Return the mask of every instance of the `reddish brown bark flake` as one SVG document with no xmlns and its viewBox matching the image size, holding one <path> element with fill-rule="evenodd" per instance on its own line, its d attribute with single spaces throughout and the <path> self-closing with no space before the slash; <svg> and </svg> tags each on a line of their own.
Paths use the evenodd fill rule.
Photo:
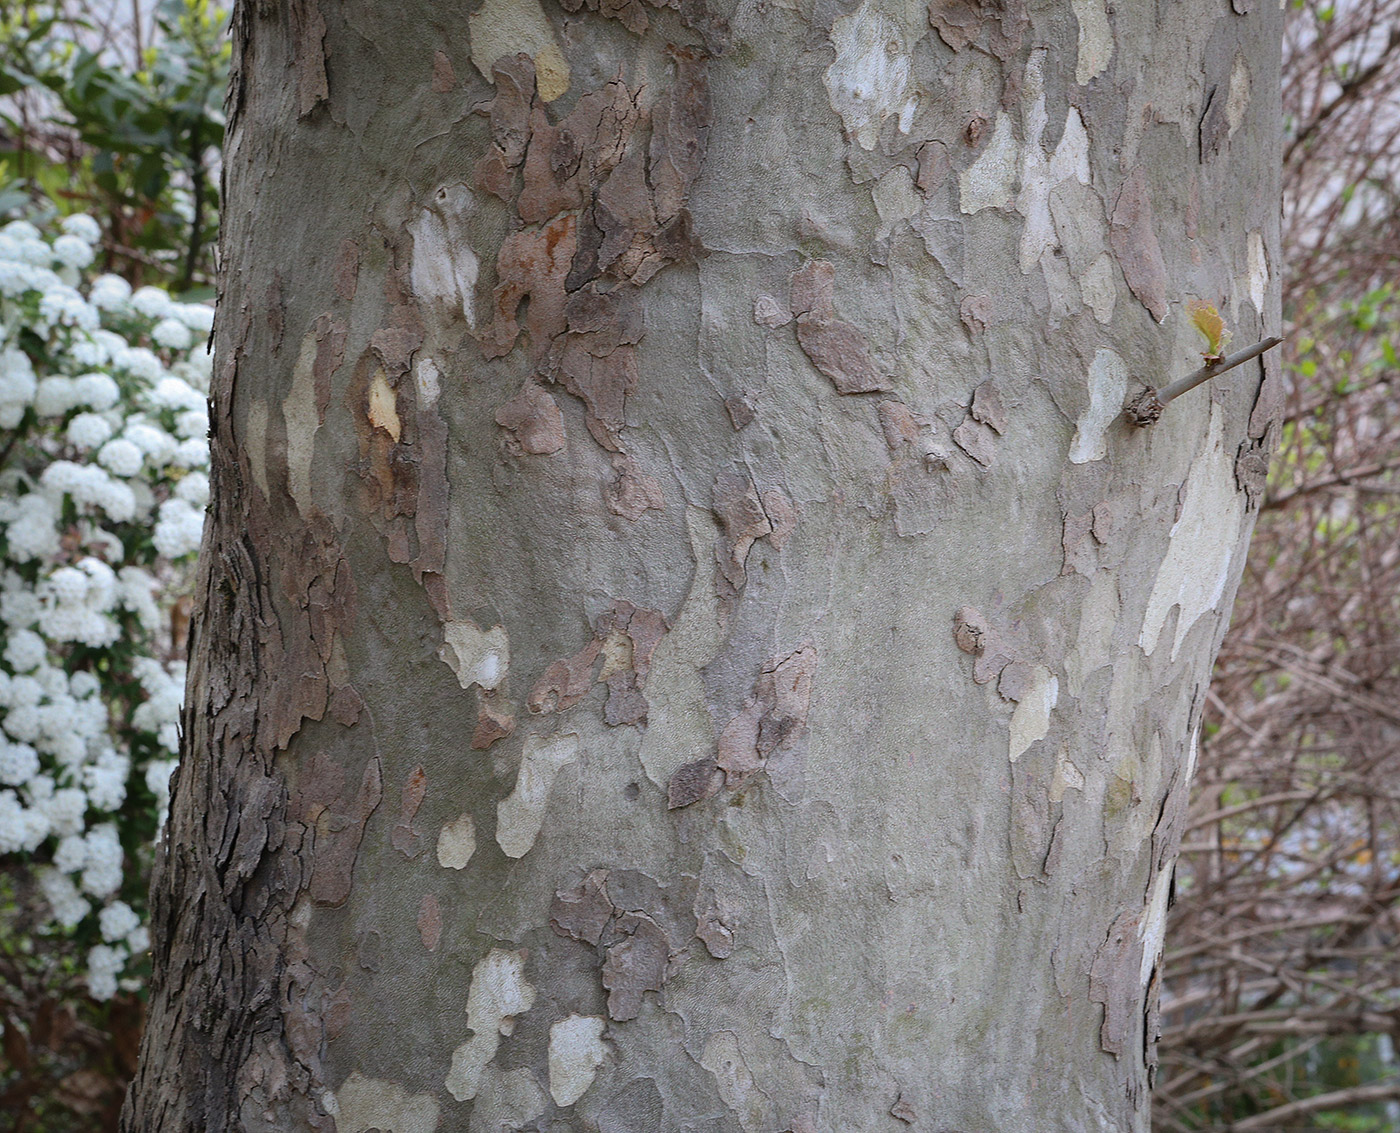
<svg viewBox="0 0 1400 1133">
<path fill-rule="evenodd" d="M 408 774 L 401 791 L 401 809 L 400 818 L 390 835 L 391 844 L 408 858 L 416 857 L 423 849 L 422 836 L 413 828 L 413 822 L 426 794 L 427 778 L 423 767 L 417 766 Z"/>
<path fill-rule="evenodd" d="M 424 947 L 431 952 L 436 951 L 440 942 L 442 923 L 440 904 L 436 896 L 431 893 L 424 895 L 420 904 L 420 909 L 417 919 L 417 928 Z"/>
</svg>

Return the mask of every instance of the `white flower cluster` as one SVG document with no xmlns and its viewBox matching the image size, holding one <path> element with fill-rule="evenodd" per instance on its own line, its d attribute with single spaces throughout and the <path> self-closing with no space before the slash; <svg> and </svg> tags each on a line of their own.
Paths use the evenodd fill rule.
<svg viewBox="0 0 1400 1133">
<path fill-rule="evenodd" d="M 203 346 L 213 321 L 209 306 L 179 303 L 158 287 L 133 288 L 117 275 L 84 280 L 102 234 L 92 218 L 75 214 L 50 233 L 19 220 L 0 227 L 0 537 L 0 854 L 25 855 L 57 926 L 92 941 L 87 960 L 89 993 L 100 1000 L 131 984 L 123 973 L 149 946 L 138 903 L 145 895 L 140 852 L 166 818 L 185 674 L 183 663 L 164 663 L 152 655 L 162 628 L 162 597 L 188 582 L 190 561 L 199 546 L 209 493 L 206 397 L 210 365 Z"/>
</svg>

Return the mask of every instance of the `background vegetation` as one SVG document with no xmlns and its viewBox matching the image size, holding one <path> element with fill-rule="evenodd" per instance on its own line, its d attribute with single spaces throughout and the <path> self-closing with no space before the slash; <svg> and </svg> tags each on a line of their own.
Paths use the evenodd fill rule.
<svg viewBox="0 0 1400 1133">
<path fill-rule="evenodd" d="M 1291 0 L 1285 55 L 1285 325 L 1284 414 L 1266 500 L 1202 730 L 1197 786 L 1177 880 L 1163 979 L 1157 1129 L 1390 1131 L 1400 1127 L 1400 514 L 1400 418 L 1394 386 L 1400 373 L 1400 0 Z M 82 212 L 101 221 L 93 272 L 115 273 L 137 288 L 155 283 L 195 302 L 210 297 L 223 86 L 228 60 L 223 11 L 206 0 L 0 4 L 0 219 L 23 216 L 44 226 L 52 248 L 59 218 Z M 34 1133 L 112 1128 L 131 1071 L 143 1014 L 139 983 L 102 1000 L 92 994 L 88 957 L 101 926 L 57 931 L 34 870 L 56 852 L 54 837 L 36 852 L 0 856 L 0 1018 L 3 1022 L 0 1110 Z M 163 663 L 179 661 L 184 623 L 179 556 L 150 559 L 162 586 L 160 624 L 126 638 L 126 673 L 143 649 Z M 122 892 L 139 913 L 157 800 L 131 772 Z M 58 425 L 70 426 L 74 410 L 44 419 L 31 411 L 20 443 L 0 437 L 7 491 L 57 453 Z M 126 679 L 110 695 L 115 739 L 147 693 Z M 148 521 L 158 523 L 160 495 L 173 499 L 182 470 L 159 468 Z M 176 359 L 151 338 L 157 319 L 123 326 L 128 343 Z M 127 382 L 123 413 L 153 413 L 138 383 Z M 71 649 L 52 658 L 71 674 L 93 661 Z M 52 364 L 49 338 L 26 346 L 38 366 Z"/>
</svg>

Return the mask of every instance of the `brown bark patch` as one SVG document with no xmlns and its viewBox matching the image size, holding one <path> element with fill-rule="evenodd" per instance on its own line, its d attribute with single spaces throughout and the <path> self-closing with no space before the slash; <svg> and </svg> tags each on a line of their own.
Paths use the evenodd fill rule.
<svg viewBox="0 0 1400 1133">
<path fill-rule="evenodd" d="M 1150 196 L 1146 174 L 1142 166 L 1135 166 L 1123 184 L 1113 210 L 1110 226 L 1110 243 L 1130 290 L 1160 324 L 1168 313 L 1166 269 L 1162 252 L 1153 226 Z"/>
<path fill-rule="evenodd" d="M 322 102 L 329 98 L 324 39 L 327 28 L 317 0 L 293 0 L 291 7 L 292 33 L 299 116 L 306 117 Z"/>
<path fill-rule="evenodd" d="M 436 895 L 429 893 L 422 898 L 416 924 L 423 945 L 430 952 L 435 952 L 439 945 L 441 937 L 442 921 L 440 905 Z"/>
<path fill-rule="evenodd" d="M 667 809 L 679 809 L 711 797 L 717 793 L 724 779 L 716 760 L 711 757 L 704 757 L 681 766 L 672 774 L 667 785 Z"/>
<path fill-rule="evenodd" d="M 739 787 L 778 751 L 793 744 L 805 729 L 818 660 L 815 646 L 806 642 L 796 650 L 772 659 L 764 668 L 742 710 L 734 716 L 721 732 L 717 742 L 716 765 L 725 772 L 726 786 L 732 789 Z"/>
<path fill-rule="evenodd" d="M 419 765 L 413 769 L 406 778 L 401 791 L 400 817 L 390 836 L 391 844 L 408 858 L 416 857 L 423 850 L 422 837 L 414 828 L 414 819 L 426 795 L 427 779 L 424 769 Z"/>
<path fill-rule="evenodd" d="M 1030 22 L 1024 0 L 931 0 L 928 6 L 929 23 L 949 47 L 958 52 L 970 45 L 981 47 L 1003 61 L 1011 59 L 1019 52 L 1023 35 Z"/>
<path fill-rule="evenodd" d="M 501 406 L 495 414 L 495 421 L 511 434 L 507 444 L 516 454 L 549 455 L 564 449 L 566 442 L 562 414 L 556 402 L 534 379 L 527 381 L 516 396 Z"/>
<path fill-rule="evenodd" d="M 431 88 L 434 93 L 449 93 L 456 87 L 456 81 L 455 70 L 449 57 L 442 50 L 435 50 L 433 58 Z"/>
<path fill-rule="evenodd" d="M 655 648 L 669 628 L 659 612 L 638 607 L 620 599 L 594 623 L 594 638 L 573 656 L 551 663 L 530 693 L 526 703 L 530 711 L 537 714 L 568 710 L 580 702 L 595 683 L 605 683 L 609 691 L 604 707 L 604 719 L 610 726 L 646 724 L 648 706 L 643 692 Z M 604 661 L 595 674 L 594 668 L 601 657 Z"/>
<path fill-rule="evenodd" d="M 1143 945 L 1139 938 L 1139 915 L 1132 912 L 1123 912 L 1115 919 L 1104 940 L 1095 953 L 1090 972 L 1090 1000 L 1104 1006 L 1104 1018 L 1100 1032 L 1100 1043 L 1103 1050 L 1121 1058 L 1133 1035 L 1134 1020 L 1141 1015 L 1141 998 L 1143 990 L 1139 983 Z"/>
<path fill-rule="evenodd" d="M 382 799 L 382 773 L 379 759 L 375 756 L 367 762 L 358 787 L 352 795 L 343 793 L 344 771 L 322 754 L 314 753 L 299 788 L 293 810 L 312 832 L 310 897 L 316 904 L 331 907 L 342 905 L 351 891 L 353 870 L 367 821 Z"/>
</svg>

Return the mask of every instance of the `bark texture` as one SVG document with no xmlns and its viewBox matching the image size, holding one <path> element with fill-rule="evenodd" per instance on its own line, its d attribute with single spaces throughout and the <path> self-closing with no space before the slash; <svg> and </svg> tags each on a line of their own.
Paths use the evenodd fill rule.
<svg viewBox="0 0 1400 1133">
<path fill-rule="evenodd" d="M 1125 401 L 1200 365 L 1188 302 L 1218 303 L 1242 346 L 1278 328 L 1278 13 L 1276 4 L 864 0 L 861 4 L 486 0 L 481 5 L 245 0 L 236 11 L 214 421 L 215 474 L 182 767 L 158 871 L 152 1012 L 125 1129 L 804 1133 L 883 1130 L 1146 1130 L 1155 1036 L 1156 967 L 1204 688 L 1243 560 L 1272 413 L 1267 357 L 1183 397 L 1147 430 L 1120 418 Z"/>
</svg>

